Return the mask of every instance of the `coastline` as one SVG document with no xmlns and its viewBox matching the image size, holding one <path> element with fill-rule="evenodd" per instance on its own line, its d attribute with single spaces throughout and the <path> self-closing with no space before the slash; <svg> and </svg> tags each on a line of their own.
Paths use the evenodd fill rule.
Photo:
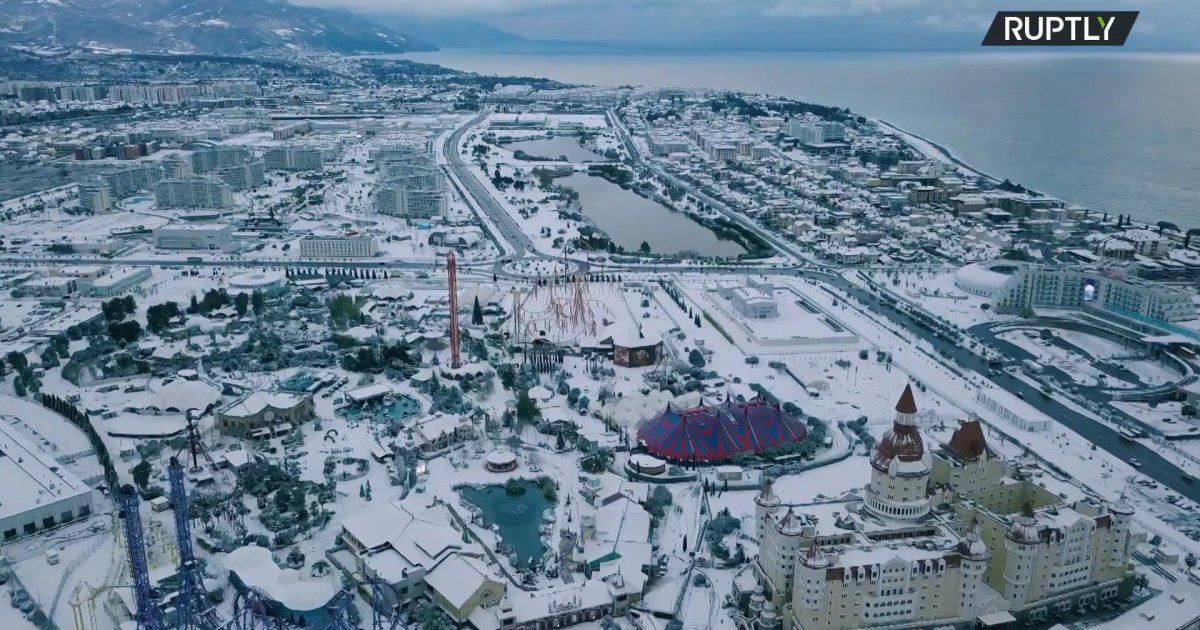
<svg viewBox="0 0 1200 630">
<path fill-rule="evenodd" d="M 924 137 L 906 130 L 881 118 L 869 118 L 875 123 L 902 138 L 910 147 L 932 159 L 950 163 L 966 171 L 997 183 L 1004 180 L 977 169 L 954 155 L 950 150 L 939 144 Z"/>
</svg>

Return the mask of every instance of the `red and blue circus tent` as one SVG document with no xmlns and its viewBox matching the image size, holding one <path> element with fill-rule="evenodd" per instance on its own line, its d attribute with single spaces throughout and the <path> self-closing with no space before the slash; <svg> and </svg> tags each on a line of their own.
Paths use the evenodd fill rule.
<svg viewBox="0 0 1200 630">
<path fill-rule="evenodd" d="M 758 453 L 782 444 L 804 441 L 807 435 L 807 428 L 803 422 L 787 413 L 778 405 L 759 399 L 743 402 L 734 402 L 727 400 L 719 404 L 678 411 L 668 405 L 664 411 L 643 423 L 638 430 L 638 439 L 652 455 L 661 459 L 685 462 L 716 462 L 727 461 L 736 453 Z"/>
</svg>

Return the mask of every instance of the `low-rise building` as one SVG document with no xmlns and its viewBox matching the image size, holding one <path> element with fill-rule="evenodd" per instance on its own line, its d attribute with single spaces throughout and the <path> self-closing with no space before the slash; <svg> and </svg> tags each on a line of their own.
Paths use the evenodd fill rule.
<svg viewBox="0 0 1200 630">
<path fill-rule="evenodd" d="M 18 290 L 22 295 L 40 297 L 65 297 L 74 293 L 78 290 L 78 282 L 75 278 L 56 276 L 32 278 L 20 285 Z"/>
<path fill-rule="evenodd" d="M 779 308 L 773 296 L 774 288 L 770 282 L 760 281 L 748 277 L 745 285 L 726 286 L 719 289 L 718 293 L 729 300 L 744 317 L 755 319 L 764 319 L 778 317 L 779 313 Z"/>
<path fill-rule="evenodd" d="M 298 427 L 314 417 L 315 409 L 311 395 L 288 392 L 266 392 L 256 391 L 244 395 L 216 411 L 216 427 L 222 434 L 240 437 L 253 437 L 256 431 L 269 430 L 283 424 Z"/>
<path fill-rule="evenodd" d="M 153 232 L 155 247 L 159 249 L 200 250 L 233 251 L 237 249 L 237 243 L 233 238 L 233 229 L 231 225 L 225 224 L 205 224 L 201 225 L 172 225 L 156 228 Z"/>
<path fill-rule="evenodd" d="M 91 515 L 94 491 L 8 422 L 0 422 L 0 496 L 0 540 L 6 542 Z"/>
<path fill-rule="evenodd" d="M 107 274 L 91 280 L 88 286 L 88 293 L 94 297 L 109 298 L 123 294 L 139 286 L 150 279 L 152 274 L 150 267 L 118 267 Z"/>
<path fill-rule="evenodd" d="M 300 240 L 300 257 L 305 258 L 370 258 L 378 255 L 378 242 L 374 237 L 368 236 L 345 237 L 308 235 Z"/>
</svg>

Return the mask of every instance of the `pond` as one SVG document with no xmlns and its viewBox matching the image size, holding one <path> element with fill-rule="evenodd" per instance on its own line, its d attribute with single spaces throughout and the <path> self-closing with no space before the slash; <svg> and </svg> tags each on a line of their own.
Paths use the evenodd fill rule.
<svg viewBox="0 0 1200 630">
<path fill-rule="evenodd" d="M 735 257 L 746 252 L 745 248 L 736 241 L 721 238 L 711 230 L 689 218 L 686 214 L 672 210 L 654 200 L 650 200 L 605 179 L 583 173 L 576 173 L 555 179 L 555 184 L 578 191 L 582 212 L 616 244 L 624 247 L 627 252 L 636 253 L 644 241 L 649 245 L 653 253 L 671 255 L 689 252 L 704 256 Z"/>
<path fill-rule="evenodd" d="M 573 136 L 558 136 L 551 138 L 537 139 L 520 141 L 504 144 L 505 148 L 515 152 L 519 150 L 531 156 L 549 158 L 557 160 L 565 156 L 567 162 L 604 162 L 609 160 L 603 156 L 579 145 L 577 138 Z"/>
<path fill-rule="evenodd" d="M 342 407 L 336 410 L 337 416 L 344 419 L 353 420 L 367 419 L 374 422 L 387 423 L 394 423 L 419 414 L 421 410 L 420 403 L 411 397 L 402 394 L 397 396 L 391 402 L 369 403 L 364 406 L 351 405 Z"/>
<path fill-rule="evenodd" d="M 485 526 L 490 527 L 495 525 L 502 543 L 500 551 L 509 558 L 513 565 L 520 569 L 527 569 L 532 562 L 540 561 L 548 551 L 542 540 L 543 519 L 552 513 L 547 512 L 555 503 L 546 497 L 535 481 L 528 481 L 523 492 L 514 495 L 509 493 L 505 486 L 496 484 L 483 486 L 465 486 L 458 489 L 465 500 L 479 508 Z"/>
</svg>

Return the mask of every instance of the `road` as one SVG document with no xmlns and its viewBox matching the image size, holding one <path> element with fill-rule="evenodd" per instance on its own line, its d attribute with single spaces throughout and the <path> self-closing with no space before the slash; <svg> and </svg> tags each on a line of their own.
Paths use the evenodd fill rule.
<svg viewBox="0 0 1200 630">
<path fill-rule="evenodd" d="M 512 249 L 514 258 L 520 258 L 529 255 L 543 257 L 537 253 L 531 240 L 519 227 L 488 191 L 480 184 L 472 170 L 473 166 L 463 160 L 459 152 L 459 146 L 462 136 L 485 118 L 487 114 L 482 114 L 465 125 L 461 126 L 446 138 L 442 149 L 449 168 L 474 201 L 475 206 L 485 212 L 501 233 L 498 236 L 506 240 Z"/>
</svg>

